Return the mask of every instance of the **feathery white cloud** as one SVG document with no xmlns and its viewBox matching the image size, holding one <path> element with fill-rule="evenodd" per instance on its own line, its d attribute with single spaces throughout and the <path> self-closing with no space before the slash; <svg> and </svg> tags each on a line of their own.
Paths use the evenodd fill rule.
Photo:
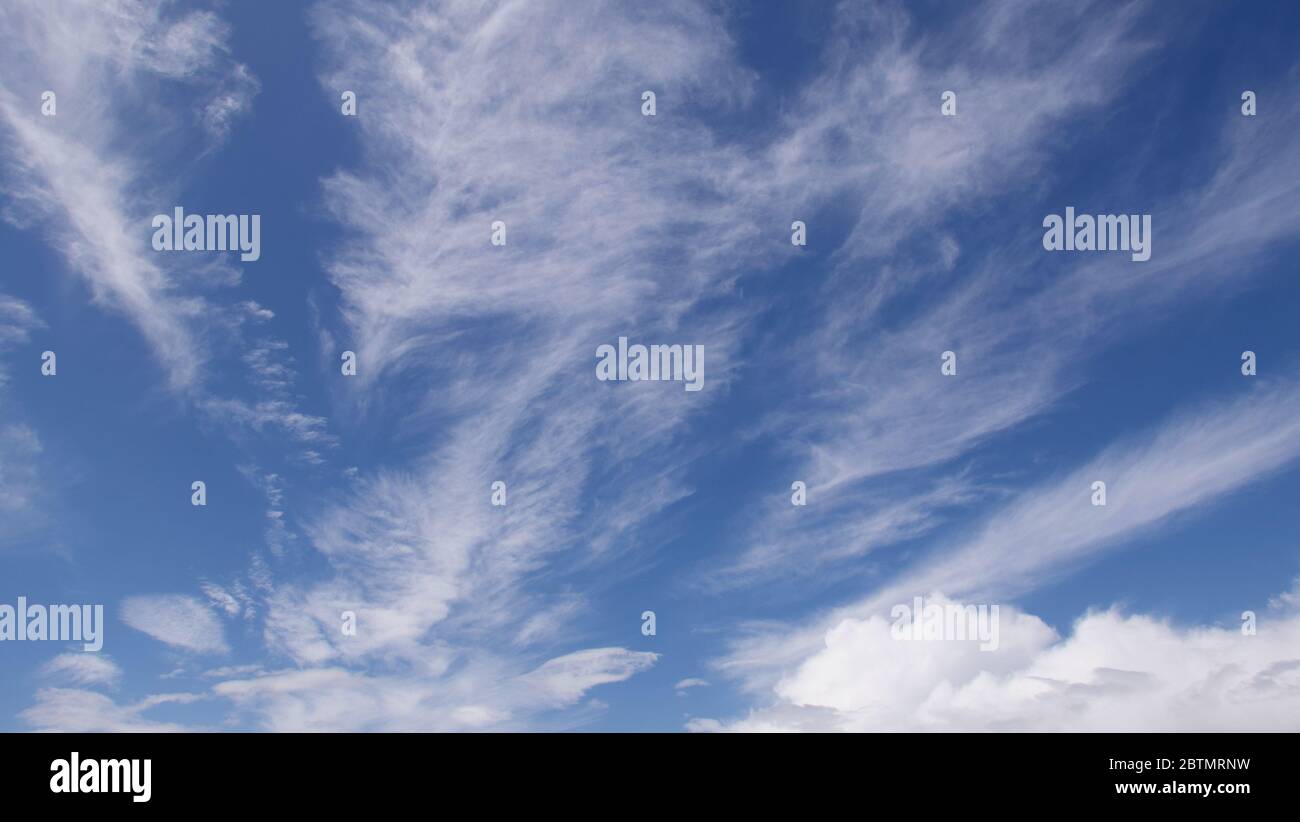
<svg viewBox="0 0 1300 822">
<path fill-rule="evenodd" d="M 503 665 L 500 660 L 476 659 L 455 670 L 448 669 L 449 655 L 434 648 L 404 674 L 372 674 L 333 667 L 283 671 L 218 683 L 212 690 L 249 713 L 260 728 L 278 731 L 486 730 L 526 727 L 538 713 L 571 706 L 596 686 L 622 681 L 652 665 L 657 655 L 618 648 L 587 649 L 553 659 L 522 675 Z"/>
<path fill-rule="evenodd" d="M 172 203 L 156 198 L 170 181 L 153 170 L 175 155 L 167 140 L 176 134 L 171 109 L 152 110 L 149 98 L 160 99 L 179 90 L 201 103 L 212 92 L 240 100 L 253 92 L 248 76 L 225 53 L 226 28 L 212 13 L 175 14 L 167 3 L 144 0 L 56 3 L 22 0 L 2 18 L 0 37 L 9 44 L 0 63 L 0 145 L 8 156 L 7 218 L 25 224 L 39 220 L 72 270 L 84 277 L 95 300 L 124 313 L 141 330 L 177 386 L 190 386 L 205 355 L 205 342 L 196 327 L 211 316 L 200 297 L 179 293 L 174 276 L 148 247 L 150 217 Z M 58 108 L 55 117 L 39 116 L 40 96 L 45 89 L 56 92 Z"/>
<path fill-rule="evenodd" d="M 99 684 L 113 686 L 120 680 L 122 672 L 119 666 L 103 653 L 63 653 L 42 666 L 42 674 L 50 678 L 61 679 L 78 686 Z"/>
<path fill-rule="evenodd" d="M 171 646 L 196 653 L 225 653 L 228 649 L 221 623 L 213 612 L 196 598 L 177 594 L 130 597 L 121 604 L 120 617 L 127 625 Z"/>
<path fill-rule="evenodd" d="M 102 694 L 88 690 L 68 688 L 43 688 L 37 691 L 35 704 L 19 713 L 18 717 L 35 729 L 41 731 L 95 733 L 158 733 L 195 731 L 195 728 L 175 723 L 153 721 L 142 716 L 148 709 L 165 704 L 187 704 L 203 699 L 202 695 L 190 694 L 163 694 L 150 696 L 133 703 L 121 704 Z"/>
<path fill-rule="evenodd" d="M 960 599 L 1000 602 L 1075 568 L 1089 557 L 1133 539 L 1174 515 L 1200 510 L 1300 459 L 1300 422 L 1294 414 L 1300 389 L 1277 387 L 1256 391 L 1232 403 L 1215 405 L 1178 415 L 1154 431 L 1114 444 L 1081 468 L 1024 492 L 989 517 L 985 525 L 966 541 L 948 549 L 940 548 L 912 567 L 907 568 L 862 599 L 797 625 L 765 626 L 736 643 L 718 664 L 743 679 L 755 693 L 765 690 L 819 650 L 829 625 L 883 614 L 894 605 L 937 590 Z M 1092 506 L 1092 482 L 1099 479 L 1107 483 L 1107 506 Z"/>
<path fill-rule="evenodd" d="M 301 527 L 329 562 L 334 577 L 311 586 L 282 584 L 267 599 L 266 641 L 301 665 L 321 666 L 308 677 L 342 689 L 403 683 L 402 668 L 465 661 L 503 677 L 506 709 L 458 705 L 459 716 L 485 722 L 575 699 L 595 684 L 632 675 L 653 659 L 608 648 L 556 657 L 526 675 L 515 673 L 552 650 L 581 604 L 569 594 L 533 590 L 534 577 L 586 562 L 687 492 L 661 481 L 692 456 L 669 448 L 673 432 L 710 400 L 680 390 L 614 392 L 594 379 L 595 347 L 623 336 L 706 345 L 708 391 L 725 391 L 730 350 L 744 327 L 733 310 L 710 310 L 711 323 L 684 323 L 709 298 L 726 292 L 756 230 L 737 152 L 717 146 L 703 124 L 692 117 L 641 118 L 639 93 L 649 83 L 667 100 L 686 88 L 724 103 L 743 96 L 750 79 L 729 60 L 730 43 L 718 17 L 690 3 L 577 10 L 564 3 L 502 5 L 486 14 L 473 4 L 418 4 L 400 13 L 364 3 L 328 2 L 311 15 L 329 62 L 322 85 L 362 89 L 361 163 L 325 182 L 331 212 L 353 237 L 327 265 L 341 293 L 341 329 L 322 333 L 358 354 L 356 414 L 421 438 L 407 462 L 366 472 Z M 620 499 L 591 502 L 598 456 L 653 459 L 652 482 L 614 491 Z M 397 406 L 386 400 L 414 377 L 450 389 Z M 337 717 L 329 699 L 305 699 L 294 724 L 328 723 Z M 490 484 L 506 480 L 510 504 L 500 509 L 487 505 Z M 488 233 L 495 218 L 507 222 L 508 245 L 491 247 Z M 277 678 L 221 690 L 223 694 L 263 693 Z M 358 614 L 356 636 L 338 630 L 342 610 Z M 481 343 L 444 351 L 471 331 Z M 491 636 L 510 637 L 494 650 Z"/>
</svg>

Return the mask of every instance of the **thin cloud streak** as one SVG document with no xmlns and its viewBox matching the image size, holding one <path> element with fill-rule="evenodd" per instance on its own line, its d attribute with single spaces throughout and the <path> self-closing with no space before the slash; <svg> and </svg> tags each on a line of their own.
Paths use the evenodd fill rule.
<svg viewBox="0 0 1300 822">
<path fill-rule="evenodd" d="M 1293 464 L 1300 455 L 1300 422 L 1294 414 L 1300 389 L 1276 387 L 1253 392 L 1236 402 L 1178 416 L 1151 433 L 1113 445 L 1070 474 L 1025 491 L 990 517 L 981 531 L 969 541 L 933 555 L 855 603 L 830 610 L 801 625 L 760 627 L 753 635 L 736 643 L 716 665 L 733 676 L 747 680 L 746 688 L 761 692 L 818 649 L 828 628 L 846 619 L 863 619 L 884 614 L 894 605 L 936 591 L 960 600 L 1005 601 L 1072 570 L 1095 555 L 1135 539 L 1171 517 L 1199 509 Z M 1099 479 L 1107 483 L 1107 506 L 1092 506 L 1092 483 Z"/>
</svg>

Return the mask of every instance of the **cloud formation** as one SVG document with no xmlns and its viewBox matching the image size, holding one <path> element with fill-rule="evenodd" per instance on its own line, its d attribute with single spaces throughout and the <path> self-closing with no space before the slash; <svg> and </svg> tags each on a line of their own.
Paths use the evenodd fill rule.
<svg viewBox="0 0 1300 822">
<path fill-rule="evenodd" d="M 1200 131 L 1177 186 L 1162 185 L 1145 166 L 1086 193 L 1154 213 L 1156 255 L 1148 262 L 1034 256 L 1038 203 L 1063 199 L 1061 161 L 1095 139 L 1179 29 L 1153 6 L 1013 0 L 924 17 L 907 3 L 838 4 L 797 72 L 755 54 L 731 8 L 687 0 L 641 4 L 318 1 L 307 13 L 321 105 L 355 89 L 360 116 L 342 119 L 347 149 L 301 200 L 319 224 L 319 269 L 275 285 L 276 312 L 239 293 L 241 269 L 149 252 L 147 219 L 205 180 L 203 163 L 248 121 L 261 86 L 221 14 L 150 0 L 54 4 L 21 0 L 0 24 L 0 136 L 7 222 L 47 238 L 83 298 L 132 324 L 198 429 L 225 438 L 195 451 L 232 469 L 254 544 L 242 573 L 215 556 L 187 589 L 173 580 L 118 594 L 120 620 L 151 638 L 197 692 L 117 700 L 89 690 L 133 685 L 131 659 L 58 656 L 41 670 L 51 680 L 21 717 L 36 729 L 176 730 L 146 715 L 155 705 L 200 703 L 231 726 L 273 730 L 484 730 L 580 726 L 603 711 L 593 694 L 624 693 L 670 649 L 700 654 L 673 689 L 680 696 L 741 699 L 751 712 L 690 723 L 693 730 L 875 730 L 1258 727 L 1270 710 L 1293 709 L 1295 615 L 1283 607 L 1249 638 L 1228 627 L 1177 627 L 1156 615 L 1092 610 L 1061 637 L 1015 599 L 1285 470 L 1300 456 L 1294 373 L 1275 368 L 1226 400 L 1189 392 L 1181 412 L 1108 430 L 1065 466 L 1058 447 L 1026 457 L 1018 439 L 1088 387 L 1097 359 L 1176 316 L 1240 292 L 1300 233 L 1300 105 L 1266 88 L 1270 116 Z M 1002 648 L 892 641 L 884 613 L 917 594 L 1003 604 Z M 0 547 L 39 502 L 44 430 L 16 413 L 0 367 Z M 595 350 L 619 339 L 705 346 L 705 391 L 594 380 Z M 707 617 L 690 637 L 640 637 L 628 592 Z M 0 293 L 0 350 L 26 346 L 42 324 L 36 307 Z M 959 89 L 958 117 L 939 116 L 939 92 Z M 789 244 L 791 220 L 809 221 L 810 248 Z M 58 117 L 37 116 L 41 91 L 59 92 Z M 307 346 L 294 339 L 296 299 L 306 303 Z M 958 351 L 960 377 L 940 376 L 939 354 Z M 790 506 L 791 480 L 807 482 L 809 506 Z M 1110 486 L 1105 509 L 1087 501 L 1096 479 Z M 357 353 L 356 377 L 338 375 L 343 350 Z M 657 93 L 657 116 L 640 115 L 644 90 Z M 495 482 L 507 487 L 508 505 L 489 502 Z M 506 224 L 507 244 L 489 242 L 495 221 Z M 999 465 L 987 449 L 1014 440 Z"/>
<path fill-rule="evenodd" d="M 196 598 L 183 595 L 169 594 L 130 597 L 120 604 L 119 616 L 127 625 L 173 647 L 196 653 L 223 653 L 229 650 L 221 623 L 215 614 Z"/>
<path fill-rule="evenodd" d="M 1151 615 L 1126 614 L 1117 608 L 1091 611 L 1077 620 L 1063 638 L 1036 617 L 1004 604 L 1000 608 L 1002 645 L 996 652 L 981 651 L 977 642 L 894 640 L 890 621 L 880 617 L 844 620 L 826 633 L 823 647 L 777 684 L 774 702 L 733 721 L 693 720 L 688 727 L 698 731 L 881 731 L 1268 732 L 1300 729 L 1300 611 L 1261 617 L 1254 635 L 1244 634 L 1241 625 L 1181 627 Z"/>
<path fill-rule="evenodd" d="M 83 653 L 64 653 L 51 660 L 42 667 L 43 675 L 55 679 L 62 679 L 76 686 L 95 685 L 115 686 L 121 678 L 122 672 L 119 666 L 106 655 Z"/>
</svg>

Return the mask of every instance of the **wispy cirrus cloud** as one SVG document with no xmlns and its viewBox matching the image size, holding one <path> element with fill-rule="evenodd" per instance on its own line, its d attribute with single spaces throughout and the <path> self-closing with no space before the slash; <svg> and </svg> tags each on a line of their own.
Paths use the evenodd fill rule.
<svg viewBox="0 0 1300 822">
<path fill-rule="evenodd" d="M 303 412 L 285 389 L 287 357 L 273 340 L 250 345 L 252 387 L 271 393 L 256 399 L 217 394 L 205 375 L 212 359 L 239 351 L 246 324 L 264 321 L 269 313 L 253 302 L 226 303 L 219 290 L 239 284 L 240 271 L 227 262 L 200 255 L 160 255 L 150 247 L 152 216 L 172 210 L 202 157 L 220 145 L 235 118 L 248 110 L 260 87 L 255 77 L 228 52 L 229 26 L 213 11 L 186 11 L 161 0 L 123 0 L 50 4 L 24 0 L 11 9 L 0 26 L 0 36 L 15 46 L 0 57 L 0 155 L 4 160 L 5 218 L 19 226 L 42 231 L 97 304 L 123 315 L 138 329 L 165 370 L 170 386 L 193 401 L 209 421 L 238 430 L 285 433 L 302 443 L 330 444 L 323 418 Z M 41 116 L 41 93 L 56 93 L 56 116 Z"/>
<path fill-rule="evenodd" d="M 878 619 L 896 604 L 938 591 L 963 601 L 1003 601 L 1063 575 L 1104 550 L 1112 550 L 1177 515 L 1187 514 L 1223 499 L 1227 494 L 1262 480 L 1300 458 L 1300 424 L 1292 413 L 1300 394 L 1292 387 L 1256 391 L 1239 400 L 1177 415 L 1154 431 L 1114 444 L 1085 465 L 1025 491 L 989 515 L 984 525 L 969 539 L 950 547 L 940 547 L 854 603 L 827 611 L 800 625 L 755 626 L 753 634 L 737 641 L 717 665 L 742 680 L 754 693 L 763 693 L 822 649 L 829 632 L 845 621 Z M 1107 505 L 1094 507 L 1091 500 L 1093 481 L 1107 482 Z"/>
<path fill-rule="evenodd" d="M 0 292 L 0 344 L 7 347 L 27 342 L 32 330 L 42 327 L 43 324 L 32 307 L 24 301 Z"/>
<path fill-rule="evenodd" d="M 960 231 L 970 205 L 1041 196 L 1053 159 L 1086 132 L 1078 117 L 1115 101 L 1129 72 L 1151 53 L 1161 35 L 1136 4 L 1105 20 L 1084 9 L 1050 9 L 1024 30 L 1034 49 L 989 55 L 1008 14 L 1024 15 L 1043 5 L 1026 2 L 993 14 L 983 7 L 956 33 L 905 38 L 909 19 L 902 13 L 867 16 L 885 45 L 879 58 L 857 63 L 848 57 L 809 96 L 807 122 L 780 154 L 822 168 L 841 131 L 855 156 L 883 158 L 835 174 L 842 196 L 865 198 L 857 222 L 834 252 L 817 329 L 786 344 L 803 398 L 771 411 L 759 430 L 773 432 L 790 457 L 789 476 L 805 481 L 815 505 L 793 512 L 786 496 L 764 499 L 733 556 L 704 571 L 702 585 L 708 591 L 769 582 L 848 560 L 931 532 L 951 510 L 1000 494 L 997 484 L 969 465 L 955 463 L 992 439 L 1044 414 L 1086 381 L 1086 367 L 1099 353 L 1150 329 L 1190 303 L 1234 293 L 1300 233 L 1296 210 L 1277 207 L 1300 194 L 1292 169 L 1300 173 L 1300 151 L 1286 135 L 1300 123 L 1300 107 L 1283 94 L 1268 124 L 1237 116 L 1225 121 L 1213 159 L 1189 169 L 1185 188 L 1154 198 L 1129 179 L 1113 187 L 1111 195 L 1153 211 L 1159 251 L 1141 266 L 1104 257 L 1063 266 L 1040 253 L 1038 224 L 1004 226 L 1027 242 L 988 246 L 954 270 L 952 258 Z M 953 118 L 934 117 L 932 88 L 973 90 L 976 103 Z M 940 353 L 956 350 L 960 376 L 952 380 L 939 374 Z M 837 102 L 884 88 L 884 101 Z M 893 103 L 903 114 L 866 116 Z M 935 49 L 945 54 L 939 67 L 925 59 Z M 1043 204 L 1044 214 L 1064 207 L 1053 200 Z M 996 208 L 985 219 L 1003 226 Z"/>
<path fill-rule="evenodd" d="M 55 679 L 62 679 L 76 686 L 95 685 L 115 686 L 122 676 L 121 668 L 106 655 L 83 653 L 64 653 L 49 661 L 41 669 L 43 675 Z"/>
<path fill-rule="evenodd" d="M 7 547 L 21 536 L 27 535 L 45 519 L 35 503 L 44 493 L 39 464 L 43 446 L 37 431 L 21 418 L 20 410 L 7 387 L 9 377 L 7 368 L 0 365 L 0 413 L 4 420 L 0 425 L 0 547 Z M 32 332 L 45 326 L 34 309 L 24 301 L 0 292 L 0 354 L 27 343 Z"/>
<path fill-rule="evenodd" d="M 837 202 L 831 221 L 849 220 L 846 228 L 817 233 L 827 271 L 807 308 L 817 322 L 763 356 L 780 360 L 797 392 L 770 410 L 756 427 L 791 457 L 790 476 L 805 481 L 816 505 L 792 513 L 786 498 L 766 500 L 741 538 L 738 554 L 705 571 L 700 584 L 707 590 L 727 589 L 804 574 L 931 531 L 947 509 L 978 497 L 981 478 L 954 471 L 940 478 L 897 476 L 955 458 L 992 435 L 1041 413 L 1074 383 L 1061 369 L 1068 354 L 1042 344 L 1033 358 L 1019 358 L 1036 333 L 999 294 L 1026 287 L 1017 274 L 1033 268 L 1018 248 L 995 251 L 995 259 L 972 262 L 963 258 L 957 225 L 974 204 L 1032 190 L 1079 118 L 1116 98 L 1125 76 L 1153 48 L 1136 5 L 1103 17 L 1084 7 L 1064 9 L 1031 1 L 967 8 L 947 25 L 922 29 L 912 11 L 901 5 L 839 6 L 823 72 L 801 93 L 766 152 L 776 172 L 768 194 L 812 215 Z M 964 377 L 960 391 L 939 377 L 939 354 L 959 348 Z M 1012 19 L 1035 21 L 1017 28 L 1024 48 L 1006 49 L 1000 34 Z M 958 116 L 938 117 L 939 94 L 957 88 Z"/>
<path fill-rule="evenodd" d="M 120 616 L 182 660 L 167 677 L 198 676 L 202 692 L 119 702 L 81 688 L 43 688 L 23 720 L 40 729 L 175 729 L 146 713 L 156 705 L 209 700 L 230 725 L 272 730 L 464 730 L 578 726 L 601 711 L 595 689 L 615 690 L 658 663 L 658 655 L 622 646 L 700 650 L 678 637 L 639 637 L 640 601 L 612 628 L 604 596 L 691 601 L 744 634 L 717 662 L 712 698 L 730 681 L 757 707 L 747 718 L 692 722 L 694 729 L 1104 728 L 1117 717 L 1139 716 L 1153 728 L 1257 726 L 1268 702 L 1291 708 L 1290 617 L 1253 646 L 1227 629 L 1176 627 L 1154 616 L 1091 612 L 1063 639 L 1012 599 L 1291 464 L 1300 451 L 1288 413 L 1298 398 L 1267 376 L 1240 402 L 1202 406 L 1095 452 L 1075 469 L 1030 477 L 992 472 L 981 449 L 1023 431 L 1086 382 L 1095 356 L 1163 318 L 1231 292 L 1298 232 L 1299 114 L 1283 94 L 1267 94 L 1269 117 L 1232 119 L 1185 170 L 1176 192 L 1152 198 L 1142 168 L 1100 187 L 1110 209 L 1152 211 L 1156 217 L 1155 256 L 1142 264 L 1037 257 L 1038 219 L 1017 206 L 1042 200 L 1048 212 L 1066 204 L 1057 186 L 1060 163 L 1123 101 L 1170 31 L 1150 5 L 981 4 L 932 17 L 902 3 L 840 4 L 808 79 L 783 92 L 747 66 L 727 7 L 677 0 L 644 7 L 616 4 L 322 1 L 306 16 L 320 47 L 321 96 L 333 107 L 344 88 L 359 93 L 359 116 L 342 119 L 357 152 L 323 180 L 322 284 L 312 286 L 308 317 L 322 384 L 306 386 L 287 325 L 259 302 L 230 296 L 241 271 L 226 262 L 181 265 L 147 252 L 147 217 L 186 182 L 192 157 L 174 157 L 167 145 L 212 152 L 252 109 L 254 74 L 230 53 L 231 31 L 215 12 L 186 12 L 168 3 L 20 4 L 0 33 L 24 45 L 0 59 L 0 148 L 8 161 L 6 216 L 18 226 L 39 227 L 100 304 L 134 322 L 203 428 L 219 427 L 243 452 L 233 464 L 262 493 L 248 513 L 271 552 L 255 551 L 244 574 L 204 569 L 193 594 L 128 597 Z M 1004 651 L 975 656 L 956 646 L 901 648 L 886 635 L 882 609 L 920 593 L 1005 602 Z M 621 337 L 705 346 L 705 391 L 687 394 L 678 384 L 607 384 L 594 379 L 595 347 Z M 34 429 L 0 427 L 0 509 L 30 508 L 31 464 L 40 447 Z M 713 456 L 779 461 L 775 482 L 745 472 L 725 476 L 724 489 L 694 488 L 693 476 L 718 477 Z M 121 671 L 59 656 L 45 673 L 77 686 L 116 686 Z M 35 313 L 0 296 L 0 345 L 26 342 Z M 295 469 L 247 446 L 255 437 L 323 478 L 313 493 L 291 493 Z M 259 644 L 254 661 L 230 659 L 224 617 Z M 59 118 L 39 118 L 39 90 L 60 91 Z M 792 218 L 809 220 L 812 250 L 787 240 Z M 953 348 L 960 356 L 960 378 L 944 379 L 938 354 Z M 349 453 L 341 480 L 314 470 L 334 454 Z M 316 387 L 336 403 L 329 417 L 306 410 Z M 1110 483 L 1110 505 L 1087 504 L 1091 480 Z M 960 114 L 938 115 L 939 92 L 956 89 Z M 788 483 L 807 481 L 810 505 L 792 508 Z M 954 511 L 974 526 L 953 537 L 941 529 Z M 356 377 L 340 377 L 343 350 L 358 352 Z M 640 115 L 641 91 L 658 93 L 658 115 Z M 716 541 L 696 526 L 732 517 Z M 490 245 L 491 223 L 506 224 L 508 243 Z M 504 507 L 489 503 L 494 481 L 508 485 Z M 744 622 L 749 613 L 780 614 L 764 624 Z M 679 680 L 678 697 L 706 682 Z"/>
<path fill-rule="evenodd" d="M 3 162 L 3 216 L 16 227 L 41 233 L 96 305 L 131 322 L 152 351 L 171 390 L 197 413 L 200 427 L 218 427 L 246 450 L 249 434 L 297 445 L 299 459 L 317 465 L 336 444 L 324 418 L 304 411 L 294 387 L 295 362 L 286 345 L 266 328 L 275 314 L 248 298 L 234 299 L 231 290 L 240 283 L 241 269 L 224 260 L 196 254 L 159 254 L 150 247 L 152 215 L 171 212 L 260 92 L 257 78 L 230 53 L 231 28 L 218 12 L 160 0 L 115 0 L 104 3 L 11 3 L 0 23 L 0 37 L 13 46 L 0 54 L 0 158 Z M 191 596 L 129 597 L 123 604 L 124 621 L 171 646 L 198 653 L 221 653 L 228 649 L 217 619 Z M 8 491 L 10 481 L 21 480 L 27 495 L 40 492 L 28 467 L 35 459 L 17 459 L 19 446 L 31 457 L 40 450 L 36 432 L 15 424 L 0 433 L 6 466 L 0 473 L 0 504 L 12 509 L 25 500 Z M 6 297 L 0 308 L 0 334 L 8 341 L 16 321 L 31 324 L 20 303 Z M 231 583 L 248 602 L 243 612 L 252 615 L 253 578 L 270 575 L 264 562 L 251 568 L 248 583 Z M 222 365 L 231 360 L 244 366 L 245 385 L 224 378 Z M 42 93 L 56 94 L 55 116 L 42 116 Z M 269 530 L 273 544 L 284 538 L 273 515 Z"/>
<path fill-rule="evenodd" d="M 621 500 L 590 501 L 597 455 L 649 459 L 668 477 L 691 455 L 669 449 L 672 432 L 708 401 L 679 390 L 614 391 L 594 380 L 595 347 L 623 335 L 706 346 L 709 391 L 725 391 L 731 349 L 744 326 L 734 310 L 705 309 L 705 300 L 726 293 L 756 228 L 739 168 L 743 154 L 716 144 L 702 123 L 686 116 L 642 118 L 639 94 L 651 86 L 666 100 L 687 89 L 725 103 L 745 95 L 749 78 L 725 58 L 730 44 L 718 17 L 692 4 L 577 10 L 563 4 L 505 4 L 486 11 L 471 4 L 416 4 L 400 12 L 356 3 L 323 3 L 311 17 L 329 59 L 325 89 L 359 88 L 362 164 L 325 182 L 332 214 L 355 236 L 326 267 L 341 292 L 340 328 L 326 337 L 358 353 L 357 387 L 347 398 L 366 419 L 388 419 L 426 446 L 404 462 L 364 474 L 303 527 L 335 572 L 332 580 L 312 586 L 281 584 L 268 599 L 267 640 L 299 664 L 343 666 L 274 680 L 275 688 L 365 687 L 383 695 L 411 688 L 400 667 L 415 664 L 454 693 L 459 681 L 440 672 L 455 660 L 502 676 L 501 709 L 455 708 L 482 721 L 516 715 L 520 706 L 570 704 L 591 687 L 625 678 L 651 664 L 654 656 L 607 647 L 545 657 L 581 604 L 568 593 L 548 593 L 532 581 L 592 559 L 581 547 L 583 534 L 597 534 L 606 546 L 685 494 L 679 487 L 631 488 Z M 394 408 L 391 389 L 414 380 L 453 387 Z M 509 504 L 499 509 L 488 505 L 489 486 L 498 478 L 508 483 Z M 334 715 L 327 701 L 294 691 L 322 716 L 299 718 L 307 725 Z M 273 680 L 217 688 L 231 695 L 271 689 Z M 338 630 L 344 608 L 359 615 L 355 637 Z M 507 246 L 489 244 L 491 222 L 507 223 Z M 493 648 L 489 638 L 503 631 L 513 640 Z M 706 310 L 714 321 L 685 323 Z"/>
<path fill-rule="evenodd" d="M 131 703 L 118 703 L 108 696 L 92 691 L 73 688 L 43 688 L 37 691 L 35 704 L 19 713 L 19 718 L 36 730 L 54 732 L 109 733 L 166 733 L 193 732 L 196 728 L 176 723 L 156 721 L 143 716 L 145 712 L 160 705 L 193 703 L 202 699 L 202 695 L 184 693 L 152 695 Z"/>
<path fill-rule="evenodd" d="M 239 710 L 248 712 L 261 728 L 279 731 L 350 730 L 356 731 L 411 730 L 478 730 L 528 727 L 539 713 L 573 706 L 593 687 L 625 680 L 653 664 L 657 655 L 618 648 L 593 648 L 554 658 L 528 672 L 519 672 L 488 658 L 473 659 L 450 672 L 447 667 L 454 657 L 431 648 L 421 663 L 402 674 L 373 673 L 330 666 L 267 673 L 253 678 L 234 679 L 215 684 L 213 692 L 234 702 Z"/>
<path fill-rule="evenodd" d="M 108 3 L 59 3 L 21 2 L 5 15 L 0 34 L 13 48 L 6 49 L 0 91 L 0 135 L 8 162 L 6 218 L 24 225 L 40 224 L 73 271 L 83 277 L 95 301 L 125 314 L 143 333 L 176 386 L 190 386 L 208 353 L 199 325 L 212 318 L 201 297 L 180 291 L 175 276 L 149 249 L 149 218 L 159 211 L 160 193 L 170 185 L 167 174 L 178 157 L 169 140 L 178 130 L 166 107 L 153 103 L 179 95 L 202 102 L 210 94 L 243 101 L 257 89 L 254 80 L 225 53 L 226 26 L 212 12 L 179 12 L 162 2 L 119 0 Z M 56 116 L 40 116 L 41 94 L 48 89 L 56 94 Z"/>
<path fill-rule="evenodd" d="M 121 604 L 120 617 L 127 625 L 173 647 L 196 653 L 223 653 L 229 650 L 220 621 L 212 611 L 196 598 L 182 595 L 171 594 L 130 597 Z"/>
</svg>

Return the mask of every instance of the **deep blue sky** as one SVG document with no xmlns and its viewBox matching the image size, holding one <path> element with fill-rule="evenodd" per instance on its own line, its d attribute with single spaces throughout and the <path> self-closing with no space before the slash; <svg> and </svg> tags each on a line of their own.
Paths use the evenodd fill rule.
<svg viewBox="0 0 1300 822">
<path fill-rule="evenodd" d="M 104 603 L 109 672 L 50 662 L 70 649 L 53 642 L 0 644 L 0 728 L 399 728 L 560 728 L 677 731 L 695 719 L 811 727 L 836 710 L 835 727 L 910 727 L 916 704 L 871 692 L 887 723 L 818 678 L 819 637 L 842 620 L 869 620 L 902 589 L 996 602 L 1038 618 L 1058 636 L 994 669 L 1009 678 L 1068 654 L 1075 622 L 1095 608 L 1165 620 L 1172 639 L 1149 686 L 1109 715 L 1182 687 L 1178 650 L 1201 659 L 1197 625 L 1233 638 L 1246 608 L 1295 631 L 1286 603 L 1268 608 L 1299 574 L 1300 435 L 1289 432 L 1300 371 L 1297 44 L 1300 14 L 1293 4 L 849 4 L 683 4 L 656 11 L 404 7 L 390 12 L 347 3 L 122 4 L 124 32 L 104 33 L 93 11 L 20 3 L 2 32 L 24 45 L 0 60 L 0 153 L 5 163 L 0 294 L 31 314 L 0 313 L 0 501 L 0 602 Z M 1111 482 L 1114 537 L 1068 539 L 1089 505 L 1029 517 L 1057 540 L 1005 522 L 1107 453 L 1142 477 L 1214 475 L 1172 502 Z M 152 252 L 148 217 L 180 205 L 191 213 L 260 213 L 262 256 L 225 283 L 212 255 Z M 706 345 L 706 391 L 686 395 L 679 384 L 597 384 L 590 351 L 619 337 Z M 1043 251 L 1041 219 L 1070 205 L 1090 213 L 1153 213 L 1153 258 Z M 133 307 L 123 286 L 152 265 L 168 283 L 153 309 Z M 927 588 L 925 571 L 970 548 L 989 566 Z M 188 334 L 183 352 L 149 337 L 147 317 L 171 312 Z M 961 663 L 906 686 L 924 692 L 974 677 Z M 891 505 L 908 510 L 912 525 L 859 535 Z M 338 635 L 338 610 L 356 608 L 365 647 Z M 224 125 L 204 120 L 205 105 L 224 96 L 242 104 Z M 1231 657 L 1246 684 L 1282 659 Z M 1015 714 L 1012 725 L 1070 728 L 1060 715 Z M 494 258 L 486 225 L 502 216 L 511 244 Z M 799 478 L 815 490 L 793 521 L 788 487 Z M 249 362 L 256 350 L 280 366 L 271 389 Z M 362 377 L 339 375 L 341 350 L 361 351 Z M 490 479 L 510 483 L 506 510 L 487 506 Z M 194 380 L 178 386 L 169 356 L 199 363 Z M 789 220 L 809 223 L 808 248 L 789 246 Z M 339 114 L 339 89 L 358 91 L 359 117 Z M 869 655 L 841 673 L 852 684 L 874 675 Z M 943 349 L 959 351 L 959 377 L 939 377 Z M 1239 437 L 1217 443 L 1209 432 L 1247 416 Z M 639 116 L 641 88 L 658 91 L 656 118 Z M 42 89 L 59 92 L 58 116 L 39 117 Z M 958 117 L 941 118 L 939 94 L 958 93 Z M 40 375 L 40 352 L 57 351 L 58 377 Z M 1259 115 L 1241 116 L 1242 90 L 1259 93 Z M 207 482 L 208 506 L 189 505 L 192 480 Z M 115 229 L 128 239 L 126 257 L 104 252 Z M 1280 432 L 1264 456 L 1248 447 L 1261 432 Z M 1240 375 L 1245 349 L 1259 354 L 1259 376 Z M 1224 710 L 1222 723 L 1247 727 L 1255 715 Z M 657 612 L 657 635 L 640 634 L 644 609 Z M 54 41 L 44 22 L 80 20 Z"/>
</svg>

